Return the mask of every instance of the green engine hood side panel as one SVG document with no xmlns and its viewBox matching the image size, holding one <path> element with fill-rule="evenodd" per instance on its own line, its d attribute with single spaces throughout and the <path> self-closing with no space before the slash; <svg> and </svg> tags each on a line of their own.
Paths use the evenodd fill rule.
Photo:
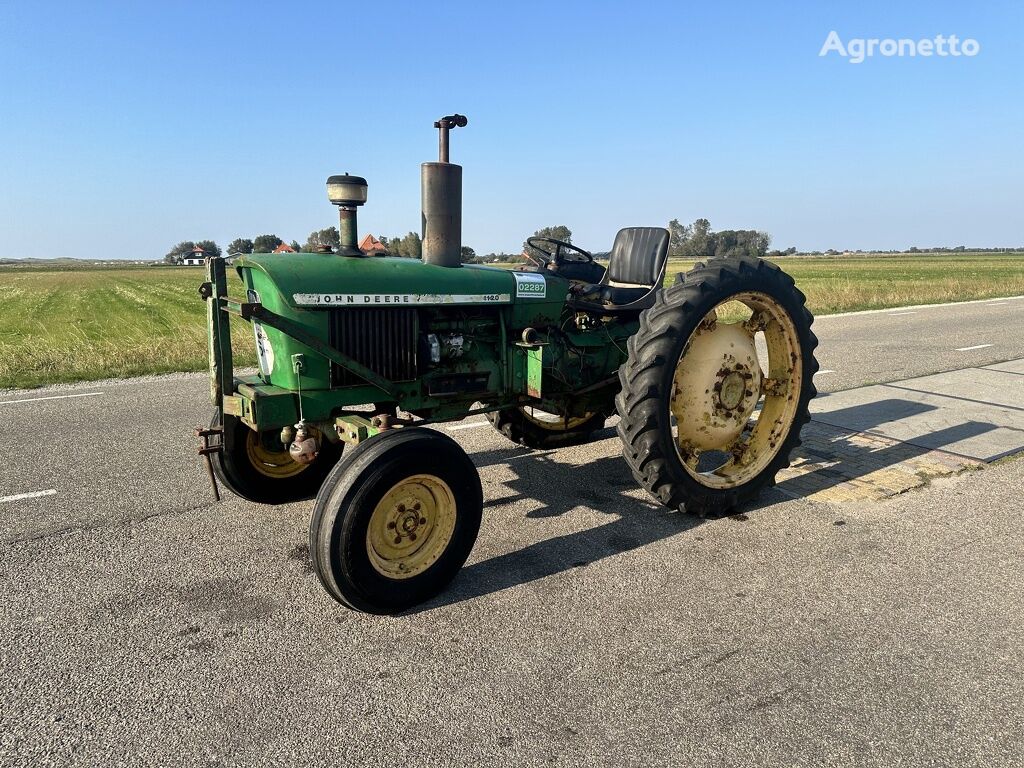
<svg viewBox="0 0 1024 768">
<path fill-rule="evenodd" d="M 302 324 L 309 332 L 325 342 L 329 341 L 329 309 L 350 309 L 357 313 L 360 307 L 416 307 L 422 310 L 420 325 L 442 320 L 463 307 L 474 307 L 476 314 L 490 315 L 503 326 L 501 343 L 505 343 L 506 333 L 513 342 L 526 326 L 544 328 L 561 323 L 569 281 L 550 274 L 521 273 L 473 264 L 455 268 L 440 267 L 405 258 L 356 258 L 322 254 L 251 254 L 236 260 L 235 267 L 246 289 L 256 292 L 245 300 L 257 299 L 266 309 Z M 297 391 L 299 382 L 292 366 L 292 354 L 303 354 L 302 391 L 330 390 L 330 364 L 325 357 L 273 327 L 262 326 L 267 354 L 260 358 L 266 381 L 289 391 Z M 365 386 L 356 389 L 365 396 Z"/>
<path fill-rule="evenodd" d="M 510 270 L 474 265 L 451 268 L 427 264 L 415 259 L 388 257 L 353 258 L 334 255 L 299 253 L 249 255 L 237 260 L 235 266 L 240 271 L 247 268 L 264 272 L 290 306 L 301 309 L 353 306 L 433 306 L 453 304 L 480 305 L 509 304 L 516 300 L 517 280 Z"/>
</svg>

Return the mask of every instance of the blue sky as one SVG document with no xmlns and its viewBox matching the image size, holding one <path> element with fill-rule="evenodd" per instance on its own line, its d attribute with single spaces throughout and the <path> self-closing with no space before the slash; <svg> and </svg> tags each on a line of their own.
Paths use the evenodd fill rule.
<svg viewBox="0 0 1024 768">
<path fill-rule="evenodd" d="M 453 134 L 452 160 L 465 166 L 464 242 L 480 252 L 517 249 L 525 235 L 544 225 L 568 224 L 582 246 L 604 251 L 619 227 L 707 217 L 714 227 L 767 229 L 776 247 L 865 249 L 932 245 L 1024 245 L 1024 104 L 1022 100 L 1024 6 L 1015 2 L 683 3 L 605 2 L 53 3 L 6 2 L 0 5 L 0 257 L 161 257 L 177 240 L 212 238 L 220 243 L 269 231 L 302 242 L 309 231 L 336 223 L 323 186 L 328 174 L 346 171 L 368 177 L 370 201 L 360 214 L 361 231 L 389 235 L 419 228 L 419 162 L 437 159 L 433 119 L 457 110 L 471 123 Z M 860 64 L 818 53 L 831 29 L 843 38 L 922 38 L 953 34 L 980 42 L 976 57 L 872 58 Z"/>
</svg>

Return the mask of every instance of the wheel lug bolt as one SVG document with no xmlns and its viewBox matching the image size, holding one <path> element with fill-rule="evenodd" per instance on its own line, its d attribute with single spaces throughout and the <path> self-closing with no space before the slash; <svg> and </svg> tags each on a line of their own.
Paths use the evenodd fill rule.
<svg viewBox="0 0 1024 768">
<path fill-rule="evenodd" d="M 399 504 L 397 509 L 399 513 L 403 513 L 407 510 L 404 504 Z"/>
<path fill-rule="evenodd" d="M 425 525 L 427 521 L 426 518 L 421 517 L 419 520 L 419 524 L 421 525 Z"/>
<path fill-rule="evenodd" d="M 387 527 L 388 529 L 392 529 L 392 530 L 396 528 L 396 524 L 392 521 L 393 522 L 388 522 Z"/>
<path fill-rule="evenodd" d="M 394 540 L 394 542 L 396 545 L 401 543 L 401 536 L 396 536 Z"/>
<path fill-rule="evenodd" d="M 417 511 L 420 510 L 421 506 L 422 505 L 418 502 L 417 502 L 413 504 L 413 509 Z"/>
<path fill-rule="evenodd" d="M 415 541 L 417 537 L 415 533 L 411 532 L 408 534 L 410 541 Z"/>
</svg>

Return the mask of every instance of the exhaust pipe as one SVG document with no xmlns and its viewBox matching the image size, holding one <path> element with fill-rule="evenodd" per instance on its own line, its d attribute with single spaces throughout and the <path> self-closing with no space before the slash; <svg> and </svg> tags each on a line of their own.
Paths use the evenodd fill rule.
<svg viewBox="0 0 1024 768">
<path fill-rule="evenodd" d="M 424 263 L 447 267 L 461 267 L 462 167 L 449 162 L 449 129 L 457 127 L 465 127 L 469 121 L 465 116 L 454 114 L 440 119 L 433 124 L 439 131 L 439 161 L 421 164 L 422 225 L 422 259 Z"/>
</svg>

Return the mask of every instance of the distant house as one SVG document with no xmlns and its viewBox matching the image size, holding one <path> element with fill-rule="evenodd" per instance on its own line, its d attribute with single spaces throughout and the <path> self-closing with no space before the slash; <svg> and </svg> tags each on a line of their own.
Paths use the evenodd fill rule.
<svg viewBox="0 0 1024 768">
<path fill-rule="evenodd" d="M 386 254 L 388 249 L 376 238 L 371 234 L 367 234 L 358 245 L 359 249 L 364 253 L 368 255 L 379 254 Z"/>
<path fill-rule="evenodd" d="M 286 243 L 283 242 L 272 252 L 276 254 L 285 253 L 294 253 L 297 251 Z"/>
<path fill-rule="evenodd" d="M 204 249 L 197 247 L 191 251 L 189 256 L 185 257 L 181 262 L 182 265 L 189 266 L 201 266 L 205 264 L 206 255 Z"/>
</svg>

